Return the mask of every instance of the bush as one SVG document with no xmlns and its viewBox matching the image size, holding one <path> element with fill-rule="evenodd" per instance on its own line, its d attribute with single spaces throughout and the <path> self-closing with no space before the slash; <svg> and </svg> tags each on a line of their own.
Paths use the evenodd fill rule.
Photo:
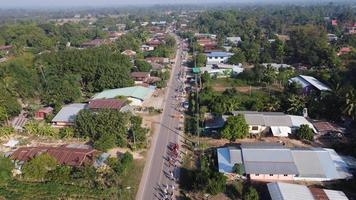
<svg viewBox="0 0 356 200">
<path fill-rule="evenodd" d="M 296 134 L 299 139 L 305 140 L 312 141 L 314 136 L 313 131 L 308 125 L 304 124 L 303 125 L 302 124 L 298 130 L 297 130 Z"/>
<path fill-rule="evenodd" d="M 47 176 L 47 179 L 57 183 L 65 183 L 69 181 L 70 181 L 71 177 L 70 177 L 72 169 L 70 166 L 58 166 L 53 170 L 48 172 L 46 178 Z"/>
<path fill-rule="evenodd" d="M 11 160 L 8 158 L 3 157 L 3 155 L 0 155 L 0 185 L 8 183 L 6 182 L 11 179 L 11 177 L 12 173 L 11 173 L 14 166 Z"/>
<path fill-rule="evenodd" d="M 244 171 L 243 165 L 242 164 L 238 164 L 236 163 L 233 167 L 233 172 L 240 175 L 243 175 Z"/>
<path fill-rule="evenodd" d="M 43 181 L 45 178 L 48 172 L 55 169 L 57 165 L 57 161 L 51 156 L 46 153 L 45 153 L 36 157 L 31 160 L 26 162 L 23 166 L 22 173 L 23 171 L 24 177 L 24 178 L 30 180 Z"/>
<path fill-rule="evenodd" d="M 245 191 L 244 198 L 242 199 L 247 200 L 259 200 L 259 195 L 256 189 L 250 186 L 246 192 Z"/>
</svg>

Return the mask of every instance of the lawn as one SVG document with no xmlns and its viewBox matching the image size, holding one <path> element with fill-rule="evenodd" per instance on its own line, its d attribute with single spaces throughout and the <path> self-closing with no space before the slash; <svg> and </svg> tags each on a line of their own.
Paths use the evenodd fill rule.
<svg viewBox="0 0 356 200">
<path fill-rule="evenodd" d="M 145 160 L 141 159 L 136 159 L 138 160 L 134 160 L 133 165 L 129 172 L 128 172 L 126 177 L 122 180 L 122 188 L 119 192 L 120 200 L 131 200 L 135 199 L 139 186 L 143 171 L 145 163 Z M 127 188 L 130 187 L 130 189 Z"/>
</svg>

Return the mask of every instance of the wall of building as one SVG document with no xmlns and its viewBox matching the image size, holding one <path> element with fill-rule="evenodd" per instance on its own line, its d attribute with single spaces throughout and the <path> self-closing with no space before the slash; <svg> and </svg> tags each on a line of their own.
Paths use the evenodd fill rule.
<svg viewBox="0 0 356 200">
<path fill-rule="evenodd" d="M 266 131 L 268 127 L 264 126 L 256 125 L 249 125 L 249 133 L 253 135 L 260 134 L 265 131 Z M 257 130 L 253 130 L 253 127 L 257 127 Z"/>
<path fill-rule="evenodd" d="M 208 66 L 209 64 L 213 64 L 226 63 L 228 61 L 228 57 L 209 57 L 208 56 L 207 61 Z"/>
<path fill-rule="evenodd" d="M 293 180 L 295 175 L 287 174 L 286 175 L 280 174 L 250 174 L 249 176 L 251 180 L 268 181 L 277 181 L 275 180 L 288 181 Z"/>
</svg>

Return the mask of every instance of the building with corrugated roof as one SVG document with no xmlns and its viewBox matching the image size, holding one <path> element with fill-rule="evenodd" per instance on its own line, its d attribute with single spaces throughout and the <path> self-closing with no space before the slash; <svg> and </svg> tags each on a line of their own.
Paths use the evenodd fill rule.
<svg viewBox="0 0 356 200">
<path fill-rule="evenodd" d="M 69 126 L 72 126 L 76 117 L 79 112 L 87 107 L 87 104 L 79 103 L 74 103 L 72 104 L 66 105 L 62 107 L 62 108 L 52 120 L 52 126 L 54 127 L 61 128 Z"/>
<path fill-rule="evenodd" d="M 345 194 L 345 193 L 341 191 L 324 189 L 309 187 L 302 185 L 286 183 L 279 182 L 275 182 L 273 183 L 268 183 L 267 186 L 271 199 L 272 200 L 348 200 L 348 198 Z"/>
<path fill-rule="evenodd" d="M 295 148 L 287 148 L 281 144 L 269 143 L 254 143 L 248 144 L 244 143 L 238 147 L 226 147 L 217 149 L 218 162 L 219 172 L 226 173 L 233 173 L 233 168 L 235 164 L 241 164 L 244 170 L 244 174 L 248 177 L 253 180 L 273 181 L 280 180 L 292 180 L 315 181 L 325 181 L 351 178 L 352 174 L 348 171 L 347 165 L 337 153 L 333 149 L 315 148 L 305 148 L 301 149 Z"/>
<path fill-rule="evenodd" d="M 318 93 L 331 91 L 331 89 L 323 83 L 311 76 L 299 75 L 299 76 L 289 79 L 289 83 L 293 83 L 294 82 L 300 85 L 302 85 L 301 86 L 303 90 L 303 94 L 309 94 L 313 91 L 317 91 Z"/>
<path fill-rule="evenodd" d="M 131 102 L 128 104 L 135 106 L 142 106 L 143 102 L 152 96 L 153 92 L 154 92 L 154 88 L 149 87 L 135 86 L 133 87 L 119 88 L 115 89 L 105 90 L 104 91 L 97 94 L 92 98 L 93 100 L 100 99 L 113 99 L 121 96 L 126 97 Z"/>
</svg>

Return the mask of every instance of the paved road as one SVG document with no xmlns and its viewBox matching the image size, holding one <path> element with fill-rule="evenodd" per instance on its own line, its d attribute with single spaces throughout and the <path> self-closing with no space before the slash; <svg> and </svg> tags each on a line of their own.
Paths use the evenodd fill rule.
<svg viewBox="0 0 356 200">
<path fill-rule="evenodd" d="M 175 65 L 173 66 L 171 76 L 167 86 L 167 90 L 164 102 L 163 111 L 160 122 L 156 127 L 157 127 L 149 151 L 147 155 L 147 159 L 137 195 L 136 200 L 164 199 L 163 192 L 167 185 L 171 186 L 174 184 L 176 189 L 177 187 L 176 181 L 170 180 L 170 171 L 176 170 L 172 173 L 177 177 L 179 172 L 172 166 L 168 166 L 167 156 L 168 150 L 167 146 L 170 142 L 179 143 L 180 137 L 180 132 L 177 128 L 181 122 L 179 118 L 171 116 L 180 116 L 180 113 L 175 109 L 179 101 L 175 97 L 177 94 L 176 89 L 181 85 L 178 76 L 181 66 L 182 44 L 177 51 Z"/>
</svg>

